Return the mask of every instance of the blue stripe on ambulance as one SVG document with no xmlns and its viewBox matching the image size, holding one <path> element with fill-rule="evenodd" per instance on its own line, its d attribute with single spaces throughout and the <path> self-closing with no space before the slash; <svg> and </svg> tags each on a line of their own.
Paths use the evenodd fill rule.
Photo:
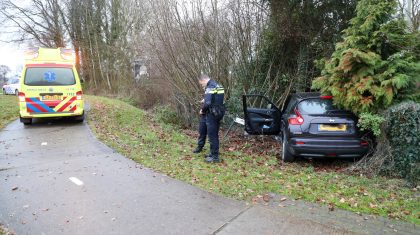
<svg viewBox="0 0 420 235">
<path fill-rule="evenodd" d="M 48 112 L 55 112 L 54 110 L 50 108 L 42 102 L 35 98 L 30 98 L 31 100 L 32 101 L 40 106 Z"/>
</svg>

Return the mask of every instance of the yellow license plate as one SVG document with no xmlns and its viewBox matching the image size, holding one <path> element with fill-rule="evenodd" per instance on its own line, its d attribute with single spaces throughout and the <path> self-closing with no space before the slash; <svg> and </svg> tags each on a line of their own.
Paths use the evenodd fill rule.
<svg viewBox="0 0 420 235">
<path fill-rule="evenodd" d="M 334 125 L 320 124 L 319 127 L 319 131 L 346 131 L 347 129 L 347 125 L 345 124 Z"/>
<path fill-rule="evenodd" d="M 44 95 L 46 96 L 42 96 L 42 100 L 61 100 L 61 95 Z"/>
</svg>

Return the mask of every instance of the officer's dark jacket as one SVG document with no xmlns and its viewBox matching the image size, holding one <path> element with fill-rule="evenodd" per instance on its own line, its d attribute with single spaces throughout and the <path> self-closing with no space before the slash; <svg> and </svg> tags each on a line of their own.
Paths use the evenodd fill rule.
<svg viewBox="0 0 420 235">
<path fill-rule="evenodd" d="M 223 105 L 224 99 L 224 88 L 215 81 L 212 78 L 207 84 L 205 91 L 204 99 L 204 103 L 202 109 L 203 112 L 206 113 L 212 105 Z M 212 94 L 214 97 L 213 103 L 212 104 Z"/>
</svg>

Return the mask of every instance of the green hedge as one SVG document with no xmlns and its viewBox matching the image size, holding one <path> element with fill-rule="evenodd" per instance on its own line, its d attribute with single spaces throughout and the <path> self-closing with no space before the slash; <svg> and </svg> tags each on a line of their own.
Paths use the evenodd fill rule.
<svg viewBox="0 0 420 235">
<path fill-rule="evenodd" d="M 395 170 L 397 174 L 404 178 L 412 185 L 419 185 L 420 179 L 420 104 L 413 102 L 403 102 L 388 109 L 385 115 L 386 123 L 385 122 L 386 134 L 392 149 L 392 161 L 388 163 L 393 167 L 389 168 Z"/>
</svg>

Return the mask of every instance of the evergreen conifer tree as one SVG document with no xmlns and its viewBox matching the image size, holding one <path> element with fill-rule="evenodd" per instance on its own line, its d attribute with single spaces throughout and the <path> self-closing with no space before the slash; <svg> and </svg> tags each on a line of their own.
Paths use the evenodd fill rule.
<svg viewBox="0 0 420 235">
<path fill-rule="evenodd" d="M 420 81 L 419 44 L 419 35 L 407 32 L 405 20 L 396 17 L 397 2 L 393 0 L 361 0 L 356 7 L 357 14 L 351 21 L 350 25 L 344 32 L 344 40 L 336 45 L 336 49 L 330 59 L 318 61 L 318 65 L 322 70 L 321 76 L 314 80 L 312 87 L 319 90 L 326 95 L 333 95 L 335 104 L 343 108 L 350 110 L 359 115 L 363 113 L 376 115 L 391 105 L 400 101 L 409 99 L 419 101 L 420 93 L 418 87 Z"/>
</svg>

